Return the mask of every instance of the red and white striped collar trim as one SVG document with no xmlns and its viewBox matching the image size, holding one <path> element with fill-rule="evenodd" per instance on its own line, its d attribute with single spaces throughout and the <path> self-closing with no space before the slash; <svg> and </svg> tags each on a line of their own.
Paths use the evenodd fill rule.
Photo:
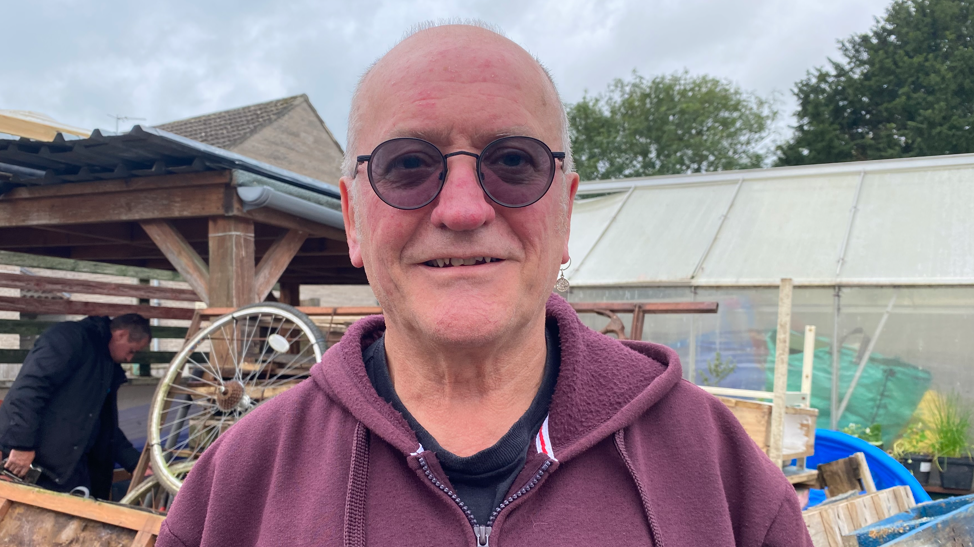
<svg viewBox="0 0 974 547">
<path fill-rule="evenodd" d="M 557 458 L 555 457 L 549 434 L 548 425 L 549 417 L 546 417 L 536 437 L 536 448 L 538 453 L 543 453 L 556 462 Z"/>
</svg>

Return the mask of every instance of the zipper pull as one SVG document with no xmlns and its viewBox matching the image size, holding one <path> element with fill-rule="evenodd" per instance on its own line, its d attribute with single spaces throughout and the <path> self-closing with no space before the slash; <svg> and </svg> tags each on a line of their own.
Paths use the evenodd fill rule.
<svg viewBox="0 0 974 547">
<path fill-rule="evenodd" d="M 492 526 L 475 526 L 474 530 L 476 538 L 476 547 L 487 547 L 489 544 L 489 536 L 492 530 Z"/>
</svg>

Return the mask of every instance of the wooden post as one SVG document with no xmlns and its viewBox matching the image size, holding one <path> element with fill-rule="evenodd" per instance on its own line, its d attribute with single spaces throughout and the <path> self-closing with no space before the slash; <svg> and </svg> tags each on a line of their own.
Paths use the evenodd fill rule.
<svg viewBox="0 0 974 547">
<path fill-rule="evenodd" d="M 209 221 L 209 268 L 208 291 L 209 295 L 208 306 L 213 307 L 239 307 L 257 302 L 255 286 L 254 226 L 251 220 L 235 217 L 212 217 Z"/>
<path fill-rule="evenodd" d="M 816 328 L 814 325 L 807 325 L 805 332 L 805 339 L 803 351 L 803 361 L 801 391 L 807 396 L 806 408 L 810 408 L 811 404 L 812 376 L 813 375 Z"/>
<path fill-rule="evenodd" d="M 278 300 L 282 303 L 297 307 L 300 306 L 300 284 L 296 283 L 280 283 L 280 292 L 281 298 Z"/>
<path fill-rule="evenodd" d="M 782 467 L 783 444 L 788 368 L 788 362 L 790 346 L 791 311 L 793 283 L 791 278 L 784 278 L 780 284 L 774 376 L 773 405 L 771 419 L 771 436 L 768 456 L 777 466 Z"/>
<path fill-rule="evenodd" d="M 255 287 L 255 267 L 254 226 L 252 220 L 236 217 L 211 217 L 209 221 L 209 280 L 208 289 L 210 306 L 219 307 L 237 308 L 257 302 Z M 238 355 L 242 341 L 236 332 L 229 332 L 224 335 L 229 338 L 224 345 L 215 340 L 211 356 L 211 363 L 220 369 L 232 369 L 231 364 Z"/>
</svg>

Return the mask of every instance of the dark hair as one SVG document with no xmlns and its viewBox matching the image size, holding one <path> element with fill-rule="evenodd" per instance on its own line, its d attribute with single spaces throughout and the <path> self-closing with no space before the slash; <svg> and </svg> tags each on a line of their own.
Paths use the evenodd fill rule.
<svg viewBox="0 0 974 547">
<path fill-rule="evenodd" d="M 152 337 L 149 320 L 138 314 L 132 313 L 118 316 L 111 320 L 110 325 L 110 331 L 125 330 L 129 331 L 129 339 L 134 342 L 138 342 Z"/>
</svg>

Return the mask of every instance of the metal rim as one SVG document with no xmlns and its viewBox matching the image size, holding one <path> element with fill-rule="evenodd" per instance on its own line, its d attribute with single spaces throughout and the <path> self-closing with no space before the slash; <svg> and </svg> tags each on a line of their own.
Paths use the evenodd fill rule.
<svg viewBox="0 0 974 547">
<path fill-rule="evenodd" d="M 247 356 L 250 350 L 258 351 L 258 347 L 251 347 L 257 335 L 228 336 L 227 327 L 235 334 L 240 322 L 256 318 L 257 329 L 265 319 L 271 329 L 278 323 L 278 334 L 285 324 L 290 324 L 286 337 L 293 333 L 302 337 L 306 344 L 299 354 L 308 358 L 313 353 L 313 364 L 320 361 L 324 350 L 324 343 L 320 332 L 307 316 L 290 306 L 274 303 L 264 303 L 244 307 L 214 320 L 210 325 L 193 336 L 175 357 L 161 380 L 152 401 L 147 440 L 150 444 L 150 458 L 155 477 L 170 493 L 177 493 L 183 481 L 172 469 L 183 461 L 194 461 L 223 431 L 263 401 L 252 402 L 247 391 L 249 381 L 260 379 L 262 363 L 258 363 L 256 375 L 252 372 L 245 378 L 238 358 Z M 203 403 L 209 406 L 210 415 L 203 418 L 203 431 L 207 427 L 206 420 L 220 411 L 220 421 L 213 431 L 195 440 L 204 446 L 179 462 L 169 463 L 181 450 L 174 450 L 186 425 L 192 427 L 190 418 L 185 416 L 204 396 L 223 399 Z M 226 363 L 213 365 L 203 353 L 204 363 L 192 358 L 198 347 L 211 339 L 215 333 L 221 333 L 224 341 L 232 338 L 233 344 L 247 344 L 238 352 L 226 351 L 233 361 L 234 375 L 229 382 L 225 377 Z M 213 387 L 203 387 L 213 393 L 205 393 L 180 386 L 176 387 L 186 399 L 179 401 L 171 397 L 172 388 L 185 373 L 187 364 L 208 374 L 208 378 L 191 376 L 195 380 L 210 383 Z M 166 406 L 176 402 L 185 409 L 183 417 L 172 422 L 168 436 L 163 437 L 163 417 L 174 409 Z M 281 354 L 272 349 L 268 356 L 269 343 L 265 338 L 259 358 L 274 359 Z M 265 388 L 283 386 L 272 384 L 283 374 L 279 372 Z M 293 365 L 296 356 L 283 370 Z M 193 437 L 189 435 L 186 440 L 188 446 Z M 164 446 L 164 442 L 174 446 Z"/>
</svg>

